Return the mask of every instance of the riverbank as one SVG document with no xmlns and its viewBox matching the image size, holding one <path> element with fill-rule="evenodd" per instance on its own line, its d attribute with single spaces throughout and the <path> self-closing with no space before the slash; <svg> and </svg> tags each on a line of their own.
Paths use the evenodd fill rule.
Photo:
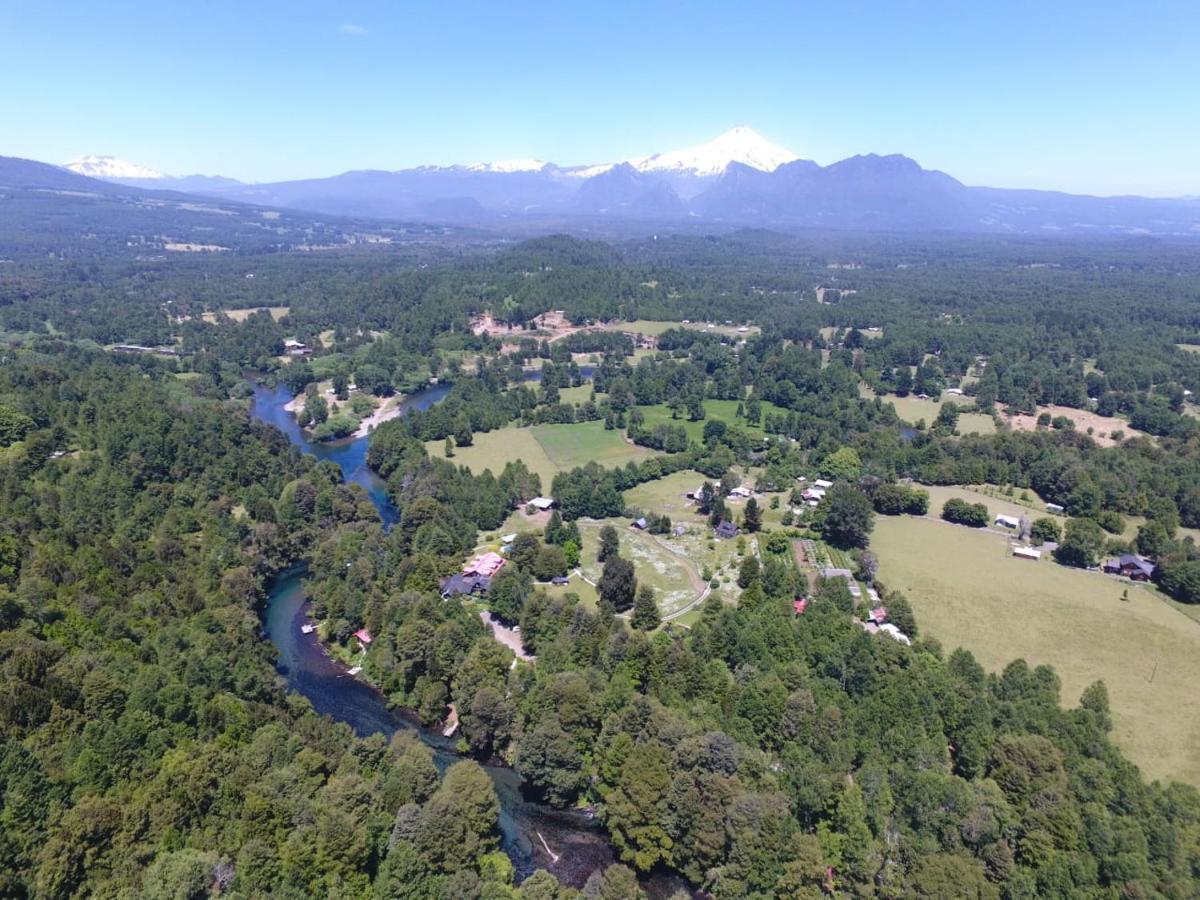
<svg viewBox="0 0 1200 900">
<path fill-rule="evenodd" d="M 360 738 L 379 733 L 389 738 L 398 731 L 410 732 L 432 750 L 436 767 L 443 772 L 459 758 L 454 742 L 437 731 L 422 728 L 413 713 L 389 705 L 387 698 L 365 677 L 349 675 L 349 669 L 322 646 L 315 629 L 305 634 L 304 625 L 310 622 L 303 579 L 308 567 L 300 563 L 272 578 L 264 621 L 265 634 L 278 652 L 277 669 L 287 689 L 306 698 L 316 712 L 348 725 Z M 500 802 L 499 828 L 501 849 L 512 861 L 518 882 L 543 867 L 564 883 L 581 889 L 591 874 L 612 864 L 617 858 L 605 832 L 592 815 L 578 810 L 562 810 L 525 798 L 522 779 L 513 769 L 492 763 L 483 764 Z M 329 444 L 313 443 L 300 429 L 293 415 L 283 408 L 294 399 L 284 387 L 256 384 L 251 412 L 259 420 L 279 428 L 301 451 L 338 464 L 346 480 L 363 486 L 380 513 L 383 528 L 390 528 L 400 517 L 382 481 L 365 463 L 368 440 L 362 437 Z M 658 873 L 640 881 L 651 898 L 668 898 L 681 890 L 695 896 L 678 876 Z M 398 402 L 400 415 L 414 409 L 427 409 L 447 394 L 449 384 L 433 385 Z"/>
<path fill-rule="evenodd" d="M 353 438 L 367 438 L 373 429 L 386 422 L 404 415 L 403 396 L 395 395 L 384 400 L 374 411 L 363 418 L 352 435 Z"/>
</svg>

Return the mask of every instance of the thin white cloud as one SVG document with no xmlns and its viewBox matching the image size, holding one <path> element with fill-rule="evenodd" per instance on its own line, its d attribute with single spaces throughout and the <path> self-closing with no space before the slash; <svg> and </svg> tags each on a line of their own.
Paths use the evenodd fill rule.
<svg viewBox="0 0 1200 900">
<path fill-rule="evenodd" d="M 361 25 L 350 23 L 340 25 L 339 30 L 341 34 L 345 35 L 358 37 L 368 35 L 368 30 Z"/>
</svg>

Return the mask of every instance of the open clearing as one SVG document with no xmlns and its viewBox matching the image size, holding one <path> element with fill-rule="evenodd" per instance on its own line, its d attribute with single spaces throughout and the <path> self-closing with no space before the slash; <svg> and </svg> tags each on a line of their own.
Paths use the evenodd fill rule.
<svg viewBox="0 0 1200 900">
<path fill-rule="evenodd" d="M 1117 442 L 1109 436 L 1114 432 L 1122 432 L 1125 439 L 1146 436 L 1141 432 L 1133 429 L 1127 421 L 1119 418 L 1102 416 L 1092 412 L 1063 406 L 1051 405 L 1038 408 L 1038 414 L 1047 413 L 1053 418 L 1063 416 L 1071 420 L 1075 426 L 1075 430 L 1086 433 L 1089 427 L 1093 429 L 1092 437 L 1099 446 L 1112 446 Z M 1014 431 L 1037 431 L 1037 415 L 1022 415 L 1008 417 L 1007 422 Z"/>
<path fill-rule="evenodd" d="M 605 467 L 613 467 L 656 454 L 651 450 L 627 443 L 619 430 L 605 430 L 602 420 L 582 423 L 559 425 L 541 425 L 530 428 L 507 427 L 490 432 L 474 434 L 473 446 L 456 448 L 452 461 L 459 465 L 466 465 L 474 474 L 490 468 L 495 476 L 501 473 L 506 462 L 519 459 L 540 476 L 544 493 L 549 491 L 552 479 L 557 472 L 580 466 L 593 459 Z M 426 442 L 427 451 L 434 457 L 444 457 L 445 441 Z"/>
<path fill-rule="evenodd" d="M 581 520 L 579 524 L 584 546 L 580 562 L 581 571 L 591 582 L 598 582 L 602 568 L 596 559 L 599 543 L 599 530 L 605 524 L 612 524 L 617 530 L 620 540 L 621 556 L 633 562 L 639 584 L 647 584 L 653 587 L 661 616 L 670 616 L 684 609 L 698 598 L 704 587 L 693 564 L 682 548 L 671 547 L 671 540 L 664 536 L 656 536 L 630 528 L 627 520 L 609 519 L 605 520 Z"/>
<path fill-rule="evenodd" d="M 1045 505 L 1032 489 L 1014 488 L 1012 497 L 1004 495 L 1001 488 L 991 485 L 952 485 L 948 486 L 934 485 L 914 485 L 930 494 L 929 517 L 940 518 L 943 505 L 948 499 L 957 498 L 970 503 L 982 503 L 988 508 L 992 522 L 1000 514 L 1019 517 L 1023 514 L 1028 515 L 1031 521 L 1044 517 L 1051 517 L 1065 527 L 1066 517 L 1061 514 L 1048 513 L 1045 509 Z M 1021 499 L 1024 493 L 1029 499 Z M 1000 531 L 1004 526 L 997 526 Z"/>
<path fill-rule="evenodd" d="M 738 540 L 718 540 L 714 538 L 705 518 L 697 512 L 695 504 L 687 500 L 686 493 L 700 485 L 707 479 L 699 473 L 689 469 L 629 489 L 624 493 L 627 503 L 631 508 L 668 515 L 675 526 L 681 525 L 686 528 L 683 535 L 659 536 L 661 540 L 684 555 L 696 571 L 702 572 L 706 565 L 717 580 L 725 599 L 733 599 L 739 591 L 734 583 L 740 561 L 737 551 Z M 731 500 L 729 506 L 735 517 L 740 520 L 742 503 Z M 746 535 L 745 547 L 749 548 L 755 536 Z"/>
<path fill-rule="evenodd" d="M 993 534 L 910 517 L 878 517 L 871 545 L 881 561 L 880 578 L 888 587 L 902 590 L 912 602 L 922 633 L 938 638 L 948 652 L 959 645 L 971 650 L 985 667 L 997 672 L 1015 658 L 1053 666 L 1063 682 L 1062 703 L 1073 707 L 1088 684 L 1103 678 L 1110 692 L 1116 742 L 1151 778 L 1174 778 L 1200 786 L 1200 696 L 1194 688 L 1200 676 L 1200 626 L 1157 597 L 1153 592 L 1122 580 L 1058 566 L 1049 560 L 1025 561 L 1008 556 L 1006 541 Z M 1120 600 L 1128 588 L 1129 602 Z"/>
<path fill-rule="evenodd" d="M 270 307 L 261 307 L 238 309 L 229 309 L 203 313 L 202 318 L 205 322 L 216 323 L 219 313 L 223 313 L 233 321 L 240 323 L 246 321 L 252 314 L 261 310 L 267 310 L 275 321 L 278 321 L 290 313 L 290 306 L 274 306 Z"/>
<path fill-rule="evenodd" d="M 590 461 L 595 461 L 606 467 L 621 465 L 655 454 L 654 451 L 627 443 L 619 430 L 606 430 L 602 421 L 589 422 L 563 425 L 535 425 L 531 430 L 551 461 L 561 470 L 583 465 Z"/>
<path fill-rule="evenodd" d="M 712 333 L 735 338 L 745 338 L 760 333 L 760 327 L 755 325 L 741 325 L 737 324 L 727 325 L 719 323 L 691 322 L 648 320 L 636 320 L 627 322 L 611 322 L 601 326 L 599 330 L 635 333 L 656 337 L 671 329 L 687 329 Z"/>
<path fill-rule="evenodd" d="M 552 479 L 557 469 L 533 434 L 532 430 L 527 428 L 508 427 L 490 432 L 475 434 L 472 446 L 455 448 L 451 461 L 457 465 L 466 465 L 473 473 L 478 474 L 489 468 L 497 477 L 503 470 L 505 463 L 510 460 L 522 460 L 530 470 L 541 477 L 543 491 L 548 491 Z M 425 444 L 431 457 L 443 458 L 445 454 L 445 441 L 430 441 Z"/>
<path fill-rule="evenodd" d="M 746 419 L 737 417 L 737 408 L 740 401 L 708 399 L 703 402 L 707 419 L 699 421 L 689 421 L 685 413 L 677 419 L 672 418 L 671 412 L 667 404 L 660 404 L 637 407 L 645 417 L 644 428 L 651 429 L 660 424 L 680 425 L 684 428 L 690 440 L 702 442 L 704 425 L 708 419 L 721 420 L 732 426 L 736 426 L 754 437 L 764 437 L 765 433 L 760 425 L 751 424 Z M 765 401 L 760 403 L 762 419 L 771 414 L 786 414 L 787 410 Z"/>
<path fill-rule="evenodd" d="M 931 426 L 936 418 L 943 402 L 950 402 L 964 406 L 973 406 L 973 399 L 951 395 L 943 395 L 943 400 L 921 399 L 912 395 L 901 397 L 888 395 L 881 398 L 885 402 L 891 402 L 902 420 L 914 424 L 923 418 L 927 426 Z M 996 432 L 995 422 L 991 416 L 973 412 L 960 412 L 956 429 L 959 434 L 991 434 Z"/>
</svg>

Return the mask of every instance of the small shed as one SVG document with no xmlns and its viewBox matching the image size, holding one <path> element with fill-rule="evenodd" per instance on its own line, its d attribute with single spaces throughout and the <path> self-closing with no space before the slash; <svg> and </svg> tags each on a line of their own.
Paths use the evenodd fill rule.
<svg viewBox="0 0 1200 900">
<path fill-rule="evenodd" d="M 828 489 L 833 486 L 833 482 L 829 480 L 825 479 L 816 479 L 812 484 L 817 488 L 824 489 Z"/>
<path fill-rule="evenodd" d="M 738 528 L 731 522 L 723 520 L 714 528 L 714 533 L 717 538 L 724 539 L 730 539 L 736 537 L 739 532 Z"/>
<path fill-rule="evenodd" d="M 1036 560 L 1041 559 L 1042 551 L 1035 548 L 1024 546 L 1018 546 L 1013 548 L 1012 553 L 1013 556 L 1021 559 Z"/>
<path fill-rule="evenodd" d="M 640 530 L 646 530 L 648 527 L 648 520 L 644 517 L 640 517 L 631 523 L 631 527 Z"/>
<path fill-rule="evenodd" d="M 354 632 L 354 636 L 364 647 L 369 645 L 373 642 L 373 638 L 368 629 L 364 627 Z"/>
<path fill-rule="evenodd" d="M 995 517 L 995 524 L 1014 530 L 1018 529 L 1020 525 L 1020 518 L 1010 515 L 1000 514 Z"/>
<path fill-rule="evenodd" d="M 794 614 L 798 616 L 803 614 L 807 609 L 809 602 L 808 598 L 798 598 L 793 601 L 793 606 Z"/>
<path fill-rule="evenodd" d="M 1045 503 L 1045 510 L 1050 513 L 1059 514 L 1063 513 L 1065 509 L 1062 505 L 1055 503 Z"/>
<path fill-rule="evenodd" d="M 529 504 L 535 508 L 543 511 L 551 509 L 556 505 L 556 501 L 552 498 L 538 496 L 529 501 Z"/>
</svg>

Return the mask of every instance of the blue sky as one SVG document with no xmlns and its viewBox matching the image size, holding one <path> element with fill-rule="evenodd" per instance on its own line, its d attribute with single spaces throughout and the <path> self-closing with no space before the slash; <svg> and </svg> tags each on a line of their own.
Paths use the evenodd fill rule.
<svg viewBox="0 0 1200 900">
<path fill-rule="evenodd" d="M 1200 194 L 1200 4 L 1194 2 L 849 2 L 636 3 L 314 2 L 23 2 L 0 0 L 0 153 L 61 162 L 85 153 L 109 154 L 177 174 L 199 172 L 259 180 L 328 175 L 354 168 L 400 168 L 416 164 L 535 157 L 567 164 L 608 161 L 702 142 L 737 124 L 747 124 L 801 156 L 824 164 L 861 152 L 900 152 L 970 183 L 1099 193 Z"/>
</svg>

